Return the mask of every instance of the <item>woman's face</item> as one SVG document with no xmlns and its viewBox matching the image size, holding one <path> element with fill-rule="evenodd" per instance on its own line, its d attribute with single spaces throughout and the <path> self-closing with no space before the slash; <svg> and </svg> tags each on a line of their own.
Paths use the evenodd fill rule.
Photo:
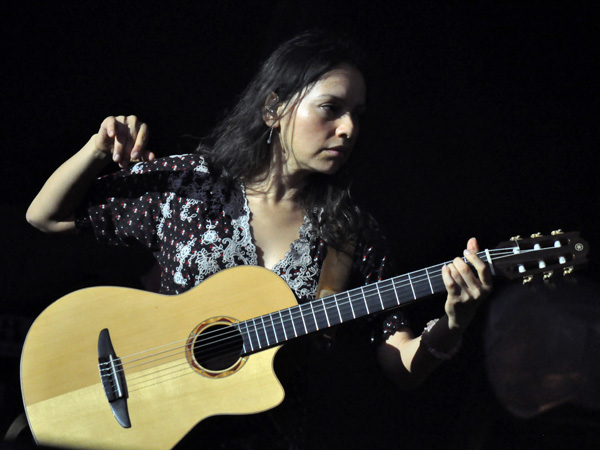
<svg viewBox="0 0 600 450">
<path fill-rule="evenodd" d="M 280 121 L 280 142 L 288 175 L 306 175 L 316 172 L 327 174 L 333 174 L 348 160 L 358 136 L 359 128 L 359 116 L 365 111 L 366 89 L 362 74 L 353 66 L 346 64 L 340 64 L 323 76 L 316 82 L 298 94 L 289 104 Z"/>
</svg>

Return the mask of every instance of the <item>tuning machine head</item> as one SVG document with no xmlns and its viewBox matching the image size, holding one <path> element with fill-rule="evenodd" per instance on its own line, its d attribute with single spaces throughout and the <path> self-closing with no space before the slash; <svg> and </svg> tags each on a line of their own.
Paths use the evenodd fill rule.
<svg viewBox="0 0 600 450">
<path fill-rule="evenodd" d="M 532 282 L 533 280 L 533 275 L 526 275 L 528 276 L 523 277 L 523 283 L 524 285 Z"/>
<path fill-rule="evenodd" d="M 573 265 L 568 267 L 565 267 L 563 270 L 563 276 L 568 276 L 572 274 L 574 269 Z"/>
</svg>

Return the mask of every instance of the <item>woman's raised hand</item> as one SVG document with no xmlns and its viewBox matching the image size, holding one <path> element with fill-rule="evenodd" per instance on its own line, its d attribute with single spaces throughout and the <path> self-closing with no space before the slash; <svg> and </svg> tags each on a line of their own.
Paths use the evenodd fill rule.
<svg viewBox="0 0 600 450">
<path fill-rule="evenodd" d="M 154 153 L 146 150 L 145 147 L 148 135 L 147 125 L 139 120 L 135 115 L 125 116 L 121 115 L 116 117 L 111 116 L 104 119 L 96 136 L 94 141 L 96 149 L 112 156 L 113 161 L 123 168 L 128 166 L 130 162 L 145 161 L 152 161 L 155 157 Z"/>
</svg>

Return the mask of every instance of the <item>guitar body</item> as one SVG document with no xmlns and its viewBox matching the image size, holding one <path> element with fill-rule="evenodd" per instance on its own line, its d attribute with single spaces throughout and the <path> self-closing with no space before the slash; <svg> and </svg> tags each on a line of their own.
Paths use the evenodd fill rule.
<svg viewBox="0 0 600 450">
<path fill-rule="evenodd" d="M 27 336 L 21 359 L 21 383 L 26 412 L 33 435 L 39 444 L 71 448 L 118 449 L 158 449 L 171 448 L 201 420 L 211 415 L 256 413 L 275 407 L 283 400 L 284 392 L 273 371 L 273 359 L 279 347 L 271 348 L 244 358 L 229 368 L 208 374 L 191 364 L 188 344 L 191 335 L 203 324 L 221 320 L 245 320 L 296 305 L 295 297 L 281 278 L 266 269 L 250 266 L 241 266 L 220 272 L 186 293 L 176 296 L 166 296 L 124 288 L 88 288 L 69 294 L 51 305 L 36 319 Z M 123 428 L 114 417 L 100 379 L 98 364 L 98 338 L 101 329 L 108 329 L 116 353 L 119 358 L 140 354 L 139 361 L 127 364 L 125 375 L 129 393 L 127 405 L 131 422 L 131 428 Z M 150 350 L 153 357 L 147 359 L 145 351 Z"/>
</svg>

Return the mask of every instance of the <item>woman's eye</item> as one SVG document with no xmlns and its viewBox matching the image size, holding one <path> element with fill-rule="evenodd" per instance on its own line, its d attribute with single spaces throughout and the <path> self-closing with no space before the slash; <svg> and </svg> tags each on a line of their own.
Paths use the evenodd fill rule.
<svg viewBox="0 0 600 450">
<path fill-rule="evenodd" d="M 337 105 L 331 104 L 324 104 L 320 106 L 329 113 L 335 113 L 339 111 L 339 107 Z"/>
</svg>

